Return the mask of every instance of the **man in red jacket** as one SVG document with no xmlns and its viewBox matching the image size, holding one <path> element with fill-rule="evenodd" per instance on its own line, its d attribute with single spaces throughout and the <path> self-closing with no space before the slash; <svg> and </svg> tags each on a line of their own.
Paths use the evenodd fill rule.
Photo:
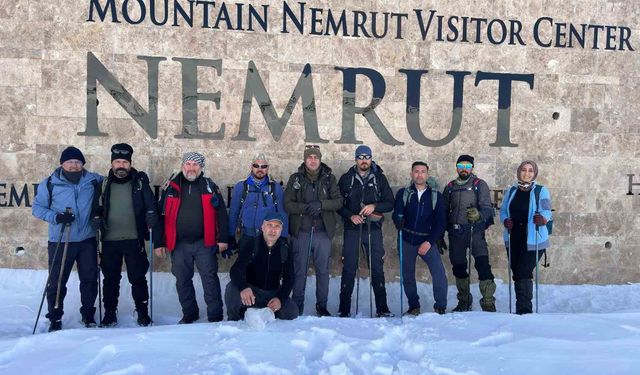
<svg viewBox="0 0 640 375">
<path fill-rule="evenodd" d="M 164 224 L 164 242 L 155 249 L 156 255 L 164 257 L 167 250 L 171 253 L 172 272 L 176 279 L 176 287 L 183 314 L 179 324 L 189 324 L 199 320 L 199 312 L 192 279 L 194 274 L 194 263 L 197 267 L 202 281 L 205 301 L 207 305 L 207 316 L 209 323 L 223 320 L 223 309 L 220 283 L 217 273 L 218 269 L 217 252 L 223 252 L 227 250 L 226 236 L 228 231 L 228 217 L 223 199 L 217 186 L 210 178 L 204 177 L 203 170 L 205 163 L 204 155 L 190 151 L 183 156 L 181 171 L 178 175 L 170 179 L 160 201 L 160 210 Z M 225 242 L 218 241 L 223 237 Z"/>
</svg>

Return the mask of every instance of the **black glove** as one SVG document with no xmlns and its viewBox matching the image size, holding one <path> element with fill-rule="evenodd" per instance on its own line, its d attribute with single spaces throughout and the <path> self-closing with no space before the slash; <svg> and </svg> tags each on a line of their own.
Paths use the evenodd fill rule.
<svg viewBox="0 0 640 375">
<path fill-rule="evenodd" d="M 447 245 L 444 239 L 444 237 L 442 237 L 437 240 L 436 239 L 436 244 L 441 254 L 444 254 L 444 251 L 449 249 L 448 248 Z"/>
<path fill-rule="evenodd" d="M 236 254 L 236 251 L 233 250 L 229 247 L 224 251 L 219 254 L 221 255 L 223 259 L 229 259 L 234 255 Z"/>
<path fill-rule="evenodd" d="M 512 219 L 508 218 L 506 219 L 505 219 L 503 223 L 505 228 L 508 228 L 506 229 L 511 230 L 513 228 L 514 224 Z"/>
<path fill-rule="evenodd" d="M 238 244 L 236 240 L 235 236 L 229 236 L 227 241 L 228 245 L 228 250 L 235 252 L 236 252 L 238 248 Z"/>
<path fill-rule="evenodd" d="M 404 219 L 398 219 L 400 220 L 395 220 L 394 223 L 395 226 L 398 231 L 402 230 L 404 226 Z"/>
<path fill-rule="evenodd" d="M 145 221 L 147 226 L 152 228 L 156 226 L 158 222 L 158 218 L 155 212 L 151 211 L 148 211 L 145 215 Z"/>
<path fill-rule="evenodd" d="M 75 219 L 75 217 L 73 213 L 69 212 L 66 212 L 62 213 L 58 213 L 55 218 L 56 223 L 61 224 L 71 224 Z"/>
<path fill-rule="evenodd" d="M 313 216 L 318 216 L 321 214 L 322 206 L 321 202 L 317 200 L 316 200 L 307 204 L 304 211 L 306 215 L 307 214 Z"/>
<path fill-rule="evenodd" d="M 94 216 L 96 217 L 91 218 L 90 223 L 91 226 L 94 231 L 95 231 L 99 230 L 103 228 L 103 224 L 104 222 L 103 218 L 99 216 Z"/>
</svg>

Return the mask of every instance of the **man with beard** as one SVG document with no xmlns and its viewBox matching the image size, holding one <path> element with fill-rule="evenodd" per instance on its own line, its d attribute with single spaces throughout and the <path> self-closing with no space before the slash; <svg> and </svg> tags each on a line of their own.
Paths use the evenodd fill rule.
<svg viewBox="0 0 640 375">
<path fill-rule="evenodd" d="M 92 225 L 96 230 L 102 229 L 101 269 L 104 276 L 104 294 L 103 298 L 105 313 L 101 325 L 107 327 L 117 325 L 117 309 L 123 259 L 125 264 L 137 315 L 137 323 L 142 326 L 148 326 L 151 322 L 148 312 L 149 295 L 146 277 L 149 265 L 145 248 L 145 239 L 149 239 L 148 228 L 156 229 L 155 234 L 161 233 L 155 227 L 157 223 L 156 203 L 147 175 L 131 166 L 133 150 L 126 142 L 111 146 L 111 169 L 103 184 L 102 193 L 98 202 L 97 216 L 92 219 Z"/>
<path fill-rule="evenodd" d="M 450 250 L 449 255 L 456 281 L 458 304 L 453 311 L 470 311 L 472 307 L 472 296 L 470 290 L 470 277 L 468 273 L 467 252 L 468 247 L 474 258 L 474 264 L 478 274 L 480 291 L 482 295 L 480 302 L 482 311 L 496 312 L 494 295 L 496 287 L 489 262 L 488 246 L 485 237 L 485 229 L 493 223 L 494 210 L 491 202 L 489 189 L 487 183 L 473 174 L 474 158 L 469 155 L 460 155 L 456 163 L 458 178 L 448 183 L 443 192 L 448 223 L 447 228 Z"/>
<path fill-rule="evenodd" d="M 359 259 L 360 249 L 363 245 L 367 252 L 371 250 L 370 259 L 371 268 L 370 273 L 372 286 L 375 297 L 376 317 L 389 317 L 393 316 L 387 305 L 383 262 L 385 253 L 383 245 L 382 226 L 382 213 L 391 211 L 394 207 L 394 199 L 392 191 L 382 169 L 372 159 L 372 151 L 368 146 L 362 145 L 356 148 L 355 157 L 355 165 L 342 175 L 338 183 L 343 200 L 343 207 L 337 212 L 343 217 L 344 225 L 343 268 L 341 282 L 339 317 L 350 317 L 351 300 Z"/>
<path fill-rule="evenodd" d="M 188 152 L 183 156 L 181 172 L 169 180 L 166 188 L 162 193 L 159 207 L 164 230 L 163 242 L 154 250 L 158 256 L 164 257 L 167 250 L 171 253 L 172 272 L 176 279 L 176 287 L 183 314 L 179 324 L 189 324 L 199 320 L 199 309 L 197 304 L 193 282 L 194 264 L 198 269 L 201 278 L 207 310 L 207 318 L 209 322 L 217 322 L 223 320 L 223 309 L 218 269 L 217 252 L 224 253 L 227 249 L 228 217 L 223 199 L 218 187 L 210 178 L 204 176 L 203 171 L 205 164 L 204 156 L 195 152 Z"/>
<path fill-rule="evenodd" d="M 395 227 L 403 233 L 402 252 L 402 266 L 404 290 L 410 306 L 405 314 L 416 316 L 420 314 L 420 306 L 415 277 L 416 258 L 418 254 L 427 265 L 431 274 L 433 284 L 434 304 L 434 311 L 439 314 L 444 314 L 447 306 L 447 290 L 448 286 L 446 274 L 436 242 L 444 233 L 446 222 L 446 216 L 441 193 L 434 190 L 427 184 L 429 166 L 423 161 L 417 161 L 412 164 L 410 175 L 412 183 L 407 187 L 401 189 L 396 193 L 395 206 L 393 216 Z"/>
<path fill-rule="evenodd" d="M 48 251 L 49 281 L 46 288 L 48 307 L 47 317 L 50 321 L 49 332 L 62 329 L 63 303 L 67 291 L 66 285 L 74 263 L 76 263 L 80 284 L 81 306 L 80 311 L 85 327 L 96 327 L 94 303 L 97 297 L 98 277 L 97 253 L 95 233 L 90 224 L 94 198 L 103 179 L 100 175 L 84 170 L 85 159 L 81 151 L 74 147 L 67 147 L 60 156 L 60 167 L 38 185 L 37 193 L 32 209 L 32 214 L 36 217 L 48 222 Z M 58 241 L 65 243 L 57 246 Z"/>
<path fill-rule="evenodd" d="M 337 184 L 337 180 L 327 165 L 321 162 L 322 155 L 318 145 L 310 145 L 305 148 L 304 155 L 304 161 L 296 173 L 292 174 L 289 179 L 285 195 L 285 207 L 290 216 L 290 230 L 292 238 L 295 276 L 292 298 L 297 305 L 301 315 L 304 310 L 304 300 L 309 259 L 312 258 L 315 266 L 316 280 L 316 312 L 318 316 L 331 316 L 327 309 L 327 305 L 329 286 L 329 266 L 331 251 L 331 241 L 335 234 L 336 221 L 335 212 L 342 207 L 342 198 Z"/>
<path fill-rule="evenodd" d="M 229 243 L 232 250 L 236 250 L 236 232 L 240 231 L 241 237 L 240 242 L 251 241 L 260 230 L 265 215 L 272 212 L 281 213 L 284 219 L 282 237 L 288 238 L 288 219 L 284 212 L 284 192 L 280 184 L 270 178 L 268 174 L 269 168 L 269 161 L 263 153 L 259 153 L 253 158 L 250 168 L 250 173 L 247 178 L 238 182 L 233 188 L 229 213 Z"/>
</svg>

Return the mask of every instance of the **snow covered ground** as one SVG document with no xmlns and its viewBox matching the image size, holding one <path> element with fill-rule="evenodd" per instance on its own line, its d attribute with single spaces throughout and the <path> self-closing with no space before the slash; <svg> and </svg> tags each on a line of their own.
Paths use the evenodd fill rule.
<svg viewBox="0 0 640 375">
<path fill-rule="evenodd" d="M 277 321 L 270 323 L 263 330 L 252 328 L 244 322 L 202 323 L 190 325 L 174 325 L 181 316 L 172 274 L 154 273 L 154 327 L 136 327 L 129 286 L 123 274 L 118 328 L 86 329 L 80 323 L 77 275 L 71 275 L 62 332 L 45 334 L 48 324 L 43 314 L 37 335 L 31 333 L 46 276 L 46 271 L 0 269 L 0 374 L 401 374 L 564 374 L 640 374 L 640 284 L 616 286 L 562 286 L 542 285 L 540 289 L 540 314 L 524 316 L 509 315 L 507 285 L 499 282 L 497 295 L 499 313 L 468 312 L 437 315 L 432 312 L 431 285 L 419 284 L 423 314 L 416 318 L 369 319 L 368 282 L 363 279 L 360 283 L 360 315 L 355 319 L 303 317 L 291 322 Z M 399 284 L 387 283 L 389 305 L 394 313 L 399 313 Z M 339 279 L 332 279 L 329 311 L 336 313 Z M 309 314 L 314 304 L 314 278 L 309 278 L 306 308 Z M 455 304 L 455 286 L 449 286 L 449 311 Z M 477 285 L 473 285 L 475 309 L 479 311 Z M 229 278 L 224 274 L 221 278 L 223 288 Z M 205 305 L 200 299 L 201 312 Z"/>
</svg>

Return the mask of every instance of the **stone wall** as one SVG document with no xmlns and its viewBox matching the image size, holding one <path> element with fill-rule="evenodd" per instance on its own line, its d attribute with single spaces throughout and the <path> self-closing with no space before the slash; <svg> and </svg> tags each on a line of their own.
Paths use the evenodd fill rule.
<svg viewBox="0 0 640 375">
<path fill-rule="evenodd" d="M 91 3 L 103 8 L 107 1 L 0 1 L 0 210 L 0 268 L 46 268 L 46 224 L 32 217 L 25 199 L 18 203 L 24 185 L 32 202 L 34 185 L 56 168 L 62 148 L 75 144 L 86 154 L 88 169 L 105 174 L 109 167 L 109 146 L 125 141 L 135 147 L 134 167 L 147 171 L 157 185 L 178 167 L 183 151 L 198 150 L 207 156 L 207 172 L 224 187 L 246 176 L 252 154 L 262 150 L 271 158 L 271 177 L 285 181 L 301 162 L 305 143 L 318 143 L 309 133 L 301 105 L 289 100 L 306 64 L 310 64 L 315 106 L 304 106 L 317 116 L 318 137 L 330 141 L 321 144 L 324 160 L 338 176 L 352 166 L 355 143 L 342 131 L 353 123 L 356 139 L 373 147 L 375 158 L 396 188 L 407 183 L 411 161 L 427 160 L 431 173 L 443 184 L 455 177 L 455 160 L 462 152 L 476 156 L 476 172 L 497 192 L 495 202 L 499 206 L 502 191 L 515 181 L 515 167 L 524 159 L 535 159 L 540 165 L 539 181 L 550 189 L 555 210 L 555 227 L 549 259 L 552 267 L 541 271 L 542 283 L 619 283 L 640 281 L 640 215 L 640 186 L 631 186 L 634 195 L 628 195 L 630 181 L 640 183 L 639 70 L 640 12 L 627 2 L 602 0 L 490 2 L 486 1 L 316 1 L 306 4 L 304 29 L 300 33 L 289 15 L 287 33 L 282 33 L 286 4 L 295 15 L 301 11 L 299 2 L 251 1 L 257 11 L 268 5 L 267 32 L 254 22 L 254 31 L 229 30 L 221 20 L 218 30 L 211 28 L 224 3 L 210 5 L 210 28 L 203 28 L 202 13 L 194 12 L 193 28 L 178 16 L 178 26 L 171 26 L 176 4 L 168 1 L 169 21 L 157 27 L 150 19 L 150 1 L 126 1 L 130 21 L 140 18 L 140 3 L 146 4 L 146 19 L 136 26 L 125 20 L 120 1 L 115 1 L 117 24 L 109 11 L 101 21 L 94 6 L 93 22 L 88 22 Z M 119 103 L 97 82 L 97 126 L 106 136 L 88 135 L 87 109 L 95 105 L 94 96 L 87 93 L 89 56 L 94 56 L 139 104 L 138 113 L 153 112 L 149 105 L 149 63 L 138 56 L 162 57 L 157 74 L 157 137 L 151 136 Z M 436 10 L 432 25 L 435 29 L 440 14 L 445 24 L 450 16 L 501 19 L 510 31 L 519 21 L 522 41 L 492 43 L 484 29 L 480 44 L 458 39 L 439 41 L 434 28 L 423 41 L 415 9 L 421 9 L 425 23 L 430 10 Z M 408 110 L 407 74 L 398 70 L 428 70 L 421 79 L 419 128 L 427 139 L 438 140 L 448 136 L 454 116 L 462 116 L 459 133 L 448 143 L 436 146 L 415 140 L 408 131 L 407 112 L 417 113 L 415 101 Z M 252 101 L 248 135 L 257 140 L 233 140 L 240 132 L 243 107 L 247 78 L 250 65 L 254 64 L 272 103 Z M 397 14 L 390 19 L 388 34 L 380 39 L 353 35 L 355 11 L 366 12 L 369 28 L 372 12 Z M 315 14 L 325 28 L 329 8 L 337 17 L 344 9 L 349 36 L 312 35 L 311 6 L 324 10 Z M 513 81 L 509 106 L 498 107 L 498 80 L 478 81 L 480 72 L 531 75 L 534 82 Z M 211 101 L 197 100 L 197 123 L 183 124 L 183 88 L 197 87 L 197 93 L 220 93 L 219 108 Z M 500 224 L 487 232 L 495 275 L 506 280 L 506 258 Z M 352 97 L 356 107 L 368 106 L 376 94 L 374 111 L 391 138 L 378 135 L 367 118 L 357 113 L 353 122 L 343 115 Z M 345 84 L 346 73 L 335 68 L 373 68 L 387 84 L 383 98 L 374 92 L 380 80 L 357 74 L 355 92 Z M 385 223 L 387 280 L 396 280 L 398 267 L 393 226 Z M 574 37 L 571 48 L 566 48 L 568 35 L 556 41 L 557 33 L 568 32 L 569 23 L 579 29 L 581 24 L 602 25 L 597 43 L 588 25 L 583 49 Z M 289 107 L 292 114 L 279 139 L 275 140 L 261 112 L 273 107 L 278 117 Z M 221 68 L 197 67 L 197 85 L 190 75 L 183 79 L 184 64 L 174 58 L 221 59 Z M 462 105 L 454 106 L 453 72 L 466 72 Z M 333 272 L 339 275 L 341 238 L 334 240 Z M 237 4 L 227 3 L 230 21 L 236 29 Z M 193 131 L 218 132 L 218 139 L 203 139 Z M 493 22 L 493 41 L 500 38 L 500 22 Z M 18 245 L 28 250 L 21 258 L 13 254 Z M 167 262 L 158 261 L 158 269 L 168 270 Z M 249 3 L 244 2 L 245 30 Z M 428 281 L 428 273 L 420 266 L 421 277 Z M 504 146 L 505 128 L 511 145 Z M 407 15 L 399 29 L 395 22 Z M 188 1 L 176 1 L 188 9 Z M 540 46 L 553 39 L 551 47 Z"/>
</svg>

